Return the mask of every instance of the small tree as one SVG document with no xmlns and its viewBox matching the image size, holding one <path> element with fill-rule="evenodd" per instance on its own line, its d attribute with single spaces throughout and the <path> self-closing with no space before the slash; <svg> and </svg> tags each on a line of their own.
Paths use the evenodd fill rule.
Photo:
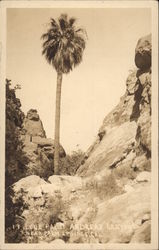
<svg viewBox="0 0 159 250">
<path fill-rule="evenodd" d="M 52 65 L 55 69 L 57 73 L 56 101 L 55 124 L 55 142 L 54 165 L 54 173 L 58 175 L 59 169 L 59 152 L 60 130 L 60 107 L 61 95 L 62 75 L 68 73 L 76 66 L 82 61 L 82 57 L 85 46 L 85 31 L 81 28 L 77 28 L 75 25 L 76 18 L 68 18 L 67 14 L 62 14 L 57 21 L 51 17 L 50 27 L 46 33 L 42 35 L 42 39 L 44 40 L 42 54 L 45 55 L 47 62 Z"/>
</svg>

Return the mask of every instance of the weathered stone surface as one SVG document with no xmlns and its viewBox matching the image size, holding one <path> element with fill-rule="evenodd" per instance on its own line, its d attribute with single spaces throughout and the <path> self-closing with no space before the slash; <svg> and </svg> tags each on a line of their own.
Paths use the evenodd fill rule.
<svg viewBox="0 0 159 250">
<path fill-rule="evenodd" d="M 68 198 L 71 194 L 72 193 L 77 191 L 75 190 L 81 190 L 83 186 L 83 181 L 81 177 L 71 176 L 58 176 L 54 175 L 49 177 L 49 183 L 45 181 L 41 178 L 40 177 L 35 175 L 33 175 L 23 178 L 14 184 L 14 191 L 17 193 L 21 192 L 21 188 L 30 198 L 42 198 L 44 194 L 51 196 L 55 195 L 55 193 L 59 192 L 61 193 L 63 197 Z"/>
<path fill-rule="evenodd" d="M 108 201 L 102 202 L 104 203 L 99 204 L 98 208 L 98 212 L 96 217 L 94 221 L 95 224 L 102 225 L 103 234 L 102 237 L 102 242 L 105 243 L 109 242 L 114 243 L 125 243 L 130 241 L 134 233 L 138 228 L 139 226 L 135 224 L 135 221 L 142 218 L 145 214 L 149 213 L 151 209 L 150 200 L 150 186 L 145 187 L 141 187 L 134 191 L 130 193 L 131 192 L 118 196 L 117 196 Z"/>
<path fill-rule="evenodd" d="M 125 185 L 124 188 L 125 193 L 126 192 L 130 192 L 134 191 L 134 188 L 130 185 Z"/>
<path fill-rule="evenodd" d="M 149 35 L 144 37 L 140 39 L 139 40 L 136 47 L 135 52 L 135 63 L 138 68 L 144 70 L 151 67 L 151 46 L 152 48 L 151 43 L 151 34 Z"/>
<path fill-rule="evenodd" d="M 101 141 L 99 146 L 95 149 L 85 163 L 85 164 L 80 167 L 77 172 L 78 175 L 87 176 L 91 175 L 98 171 L 99 172 L 105 168 L 109 169 L 110 166 L 114 163 L 114 159 L 116 158 L 121 159 L 125 150 L 126 150 L 129 145 L 135 143 L 136 127 L 136 123 L 134 122 L 126 122 L 122 124 L 122 125 L 108 129 L 107 128 L 107 132 L 106 136 L 104 136 L 102 141 Z"/>
<path fill-rule="evenodd" d="M 48 243 L 55 244 L 59 244 L 57 245 L 61 244 L 65 244 L 65 242 L 63 240 L 59 239 L 54 239 L 56 240 L 50 242 Z"/>
<path fill-rule="evenodd" d="M 27 114 L 26 118 L 30 120 L 38 121 L 39 120 L 39 116 L 36 109 L 30 109 Z"/>
<path fill-rule="evenodd" d="M 132 71 L 132 72 L 128 77 L 126 81 L 126 89 L 128 93 L 128 95 L 132 95 L 137 91 L 138 87 L 138 83 L 137 81 L 138 79 L 136 75 L 136 71 Z"/>
<path fill-rule="evenodd" d="M 150 182 L 151 180 L 151 173 L 146 171 L 142 171 L 144 172 L 139 173 L 137 177 L 136 176 L 136 181 L 139 182 Z"/>
<path fill-rule="evenodd" d="M 27 173 L 28 175 L 33 174 L 41 176 L 39 177 L 47 178 L 51 175 L 53 174 L 54 170 L 53 164 L 54 154 L 55 149 L 54 148 L 54 140 L 50 139 L 51 138 L 46 138 L 45 131 L 44 131 L 42 123 L 36 110 L 30 109 L 32 110 L 29 110 L 23 124 L 23 131 L 21 136 L 23 141 L 24 147 L 23 149 L 27 156 L 29 160 L 29 162 L 27 166 Z M 60 148 L 59 155 L 61 158 L 66 156 L 66 154 L 62 146 L 60 144 Z"/>
<path fill-rule="evenodd" d="M 38 203 L 44 204 L 46 197 L 56 197 L 58 195 L 64 200 L 68 200 L 71 195 L 72 189 L 73 191 L 75 187 L 72 185 L 59 186 L 61 185 L 46 183 L 48 184 L 44 184 L 33 187 L 28 187 L 30 188 L 26 189 L 27 197 L 29 199 L 28 202 L 32 199 L 39 199 Z M 46 196 L 45 198 L 43 197 Z"/>
<path fill-rule="evenodd" d="M 133 170 L 147 170 L 151 168 L 151 163 L 150 159 L 151 155 L 151 73 L 149 69 L 145 71 L 139 70 L 133 70 L 128 77 L 126 85 L 127 85 L 126 93 L 121 99 L 118 105 L 114 109 L 113 111 L 108 114 L 104 120 L 102 125 L 99 131 L 97 140 L 94 143 L 89 149 L 87 153 L 88 157 L 85 161 L 83 165 L 78 169 L 77 174 L 84 176 L 91 173 L 102 170 L 103 167 L 107 168 L 108 166 L 113 168 L 118 166 L 127 162 L 128 164 L 128 159 L 129 155 L 124 156 L 122 151 L 122 145 L 116 140 L 120 140 L 120 132 L 123 128 L 123 133 L 122 140 L 124 145 L 128 146 L 126 136 L 127 133 L 131 133 L 132 128 L 131 127 L 130 122 L 135 121 L 136 127 L 133 131 L 136 133 L 135 140 L 135 150 L 132 146 L 132 159 L 134 162 L 129 161 L 129 166 L 131 163 Z M 112 146 L 111 138 L 115 141 L 116 146 Z M 138 157 L 135 161 L 135 156 Z M 142 165 L 141 163 L 141 159 L 142 157 Z"/>
<path fill-rule="evenodd" d="M 135 232 L 130 242 L 131 243 L 150 243 L 151 241 L 151 222 L 149 221 L 147 221 L 139 227 Z"/>
<path fill-rule="evenodd" d="M 139 149 L 140 149 L 146 152 L 148 157 L 151 157 L 151 118 L 150 114 L 145 112 L 139 117 L 138 122 L 138 126 L 136 139 L 138 144 Z"/>
<path fill-rule="evenodd" d="M 65 175 L 61 176 L 53 175 L 54 176 L 50 176 L 48 180 L 51 183 L 55 186 L 60 187 L 68 188 L 70 187 L 72 189 L 81 189 L 82 187 L 82 179 L 81 177 L 73 176 L 75 177 L 71 176 L 63 176 Z"/>
<path fill-rule="evenodd" d="M 23 132 L 25 135 L 29 135 L 30 137 L 30 141 L 32 141 L 32 137 L 34 136 L 38 136 L 43 137 L 45 138 L 46 136 L 43 126 L 43 125 L 41 121 L 37 112 L 37 110 L 36 110 L 33 109 L 29 110 L 25 119 L 24 118 L 23 128 Z"/>
<path fill-rule="evenodd" d="M 48 158 L 52 158 L 53 160 L 54 156 L 54 140 L 49 138 L 43 138 L 36 136 L 37 137 L 33 137 L 32 142 L 35 144 L 37 144 L 37 147 L 41 149 L 46 155 Z M 65 157 L 66 155 L 66 154 L 62 146 L 60 144 L 60 152 L 59 150 L 60 157 Z"/>
<path fill-rule="evenodd" d="M 32 175 L 21 179 L 13 185 L 14 191 L 17 192 L 21 190 L 22 188 L 25 192 L 28 188 L 32 187 L 35 187 L 39 185 L 46 184 L 47 182 L 42 179 L 38 176 L 34 175 Z"/>
<path fill-rule="evenodd" d="M 146 154 L 142 154 L 138 156 L 134 159 L 134 160 L 131 167 L 134 169 L 141 171 L 150 171 L 151 169 L 151 160 L 149 159 L 147 159 Z"/>
</svg>

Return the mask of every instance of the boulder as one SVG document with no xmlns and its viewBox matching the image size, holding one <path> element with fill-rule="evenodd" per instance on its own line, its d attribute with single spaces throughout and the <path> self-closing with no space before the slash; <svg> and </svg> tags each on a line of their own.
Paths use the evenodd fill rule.
<svg viewBox="0 0 159 250">
<path fill-rule="evenodd" d="M 150 159 L 147 159 L 146 154 L 142 154 L 138 156 L 134 159 L 134 160 L 131 166 L 134 170 L 144 171 L 147 170 L 145 171 L 150 171 L 151 169 L 151 163 Z"/>
<path fill-rule="evenodd" d="M 39 185 L 46 184 L 48 183 L 39 177 L 40 176 L 33 175 L 29 176 L 28 176 L 19 180 L 18 182 L 14 183 L 13 188 L 15 192 L 17 192 L 21 190 L 22 188 L 24 191 L 28 191 L 26 190 L 31 187 L 35 187 Z"/>
<path fill-rule="evenodd" d="M 151 173 L 147 171 L 144 171 L 139 174 L 138 175 L 136 178 L 136 181 L 139 182 L 150 182 L 151 180 Z"/>
<path fill-rule="evenodd" d="M 34 109 L 30 109 L 32 110 L 29 110 L 23 123 L 23 132 L 24 130 L 23 134 L 31 136 L 30 137 L 30 141 L 32 141 L 32 137 L 35 136 L 46 137 L 46 134 L 44 130 L 43 125 L 41 121 L 37 112 L 38 111 Z"/>
<path fill-rule="evenodd" d="M 130 185 L 125 185 L 124 188 L 125 193 L 126 192 L 130 192 L 134 191 L 134 188 Z"/>
<path fill-rule="evenodd" d="M 147 221 L 141 225 L 135 232 L 130 242 L 131 243 L 150 243 L 151 241 L 151 221 Z"/>
<path fill-rule="evenodd" d="M 64 176 L 66 175 L 61 176 L 57 175 L 52 175 L 54 176 L 50 176 L 48 180 L 51 183 L 56 187 L 62 187 L 67 189 L 68 188 L 72 189 L 70 190 L 81 189 L 83 184 L 82 179 L 81 177 L 73 176 Z"/>
<path fill-rule="evenodd" d="M 54 140 L 50 138 L 43 138 L 39 136 L 36 136 L 32 138 L 32 142 L 38 146 L 38 148 L 39 148 L 45 153 L 48 158 L 52 158 L 53 160 L 54 156 Z M 65 157 L 66 155 L 65 151 L 61 145 L 60 146 L 60 153 L 59 151 L 60 157 Z"/>
<path fill-rule="evenodd" d="M 112 242 L 113 243 L 125 243 L 130 242 L 132 237 L 135 232 L 140 226 L 136 224 L 136 220 L 142 219 L 145 214 L 150 213 L 151 209 L 150 194 L 151 189 L 150 186 L 145 187 L 140 187 L 135 190 L 115 197 L 107 201 L 102 202 L 98 206 L 98 211 L 96 217 L 92 223 L 102 226 L 102 243 Z"/>
<path fill-rule="evenodd" d="M 142 70 L 145 70 L 150 68 L 151 66 L 151 46 L 152 48 L 151 43 L 151 34 L 148 35 L 138 40 L 137 45 L 135 51 L 135 63 L 138 68 Z"/>
<path fill-rule="evenodd" d="M 26 118 L 30 120 L 37 121 L 39 120 L 39 116 L 36 109 L 30 109 L 27 114 Z"/>
<path fill-rule="evenodd" d="M 54 244 L 58 244 L 57 245 L 61 244 L 65 244 L 66 243 L 62 240 L 60 239 L 56 239 L 48 243 Z"/>
</svg>

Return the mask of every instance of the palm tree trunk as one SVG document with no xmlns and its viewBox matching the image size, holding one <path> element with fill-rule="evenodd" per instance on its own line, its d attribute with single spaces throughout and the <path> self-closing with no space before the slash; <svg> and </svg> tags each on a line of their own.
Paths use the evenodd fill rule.
<svg viewBox="0 0 159 250">
<path fill-rule="evenodd" d="M 59 72 L 57 74 L 57 78 L 56 95 L 56 102 L 55 119 L 55 132 L 54 136 L 55 140 L 55 144 L 54 159 L 54 174 L 58 175 L 59 173 L 59 157 L 60 141 L 60 111 L 61 95 L 62 78 L 62 74 L 63 73 Z"/>
</svg>

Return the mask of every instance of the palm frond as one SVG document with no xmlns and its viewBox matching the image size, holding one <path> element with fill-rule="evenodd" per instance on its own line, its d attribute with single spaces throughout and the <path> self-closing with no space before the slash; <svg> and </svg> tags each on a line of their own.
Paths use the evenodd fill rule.
<svg viewBox="0 0 159 250">
<path fill-rule="evenodd" d="M 51 18 L 50 21 L 51 19 L 51 25 L 52 29 L 53 27 L 58 29 L 59 28 L 58 24 L 55 19 Z"/>
<path fill-rule="evenodd" d="M 69 26 L 70 24 L 71 28 L 76 21 L 76 18 L 73 17 L 69 19 Z"/>
<path fill-rule="evenodd" d="M 54 68 L 55 68 L 57 72 L 68 73 L 76 66 L 82 61 L 82 57 L 86 42 L 87 35 L 84 29 L 75 27 L 75 23 L 76 19 L 74 17 L 70 18 L 65 14 L 62 14 L 59 18 L 57 23 L 55 19 L 51 18 L 50 28 L 49 28 L 47 32 L 42 35 L 41 37 L 44 41 L 42 45 L 43 47 L 42 54 L 45 55 L 46 59 L 50 65 L 51 63 Z"/>
<path fill-rule="evenodd" d="M 60 25 L 61 30 L 64 31 L 68 26 L 67 14 L 62 14 L 59 18 L 58 20 Z"/>
</svg>

